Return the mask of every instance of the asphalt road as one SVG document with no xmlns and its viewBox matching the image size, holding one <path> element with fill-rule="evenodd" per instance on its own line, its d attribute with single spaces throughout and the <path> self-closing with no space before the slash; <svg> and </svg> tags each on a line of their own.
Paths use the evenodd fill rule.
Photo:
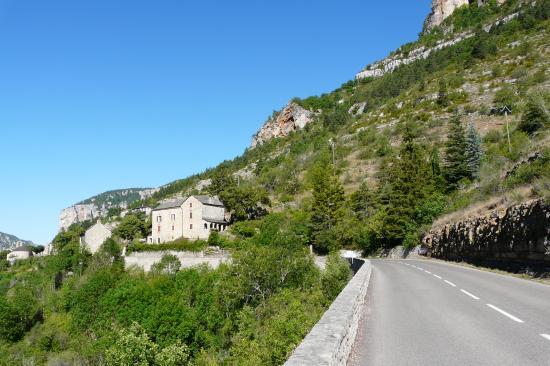
<svg viewBox="0 0 550 366">
<path fill-rule="evenodd" d="M 373 366 L 408 365 L 501 365 L 522 366 L 533 365 L 550 366 L 550 286 L 530 281 L 467 268 L 438 261 L 422 260 L 371 260 L 373 270 L 367 296 L 367 306 L 360 325 L 353 351 L 348 364 Z"/>
</svg>

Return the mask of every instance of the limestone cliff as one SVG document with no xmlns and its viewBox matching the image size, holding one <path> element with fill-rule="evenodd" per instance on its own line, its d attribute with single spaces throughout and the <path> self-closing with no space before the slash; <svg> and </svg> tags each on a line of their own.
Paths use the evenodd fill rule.
<svg viewBox="0 0 550 366">
<path fill-rule="evenodd" d="M 0 232 L 0 250 L 8 249 L 12 249 L 17 247 L 20 246 L 33 246 L 34 244 L 30 241 L 20 239 L 17 237 L 13 235 Z"/>
<path fill-rule="evenodd" d="M 472 31 L 458 33 L 451 33 L 445 38 L 438 40 L 434 46 L 428 47 L 421 45 L 405 53 L 400 49 L 393 55 L 382 60 L 373 63 L 369 65 L 362 71 L 356 74 L 355 78 L 358 80 L 368 78 L 375 78 L 383 76 L 384 74 L 392 72 L 400 66 L 410 64 L 416 61 L 428 58 L 433 53 L 456 44 L 474 36 L 476 34 Z M 515 18 L 520 14 L 514 13 L 483 26 L 483 31 L 488 32 L 495 26 L 506 23 Z M 431 14 L 426 24 L 429 24 Z M 441 2 L 436 0 L 434 3 Z"/>
<path fill-rule="evenodd" d="M 424 244 L 429 248 L 431 256 L 444 259 L 458 260 L 465 259 L 482 259 L 497 260 L 501 259 L 531 261 L 550 262 L 550 205 L 540 198 L 524 203 L 515 205 L 499 210 L 495 210 L 484 216 L 466 219 L 455 223 L 434 227 L 424 238 Z"/>
<path fill-rule="evenodd" d="M 467 6 L 472 3 L 477 2 L 478 6 L 484 5 L 488 0 L 432 0 L 432 11 L 428 17 L 425 24 L 425 31 L 428 31 L 439 25 L 447 18 L 458 8 L 463 6 Z M 497 3 L 501 4 L 506 0 L 497 0 Z"/>
<path fill-rule="evenodd" d="M 305 109 L 299 105 L 291 101 L 283 110 L 274 116 L 269 118 L 256 134 L 253 137 L 251 147 L 253 148 L 271 139 L 279 137 L 287 136 L 290 132 L 302 129 L 313 120 L 313 112 Z"/>
<path fill-rule="evenodd" d="M 72 224 L 106 216 L 110 208 L 119 208 L 124 209 L 130 204 L 138 200 L 150 197 L 159 189 L 152 189 L 132 188 L 128 189 L 116 190 L 103 193 L 85 200 L 62 210 L 60 214 L 60 229 L 66 229 Z"/>
</svg>

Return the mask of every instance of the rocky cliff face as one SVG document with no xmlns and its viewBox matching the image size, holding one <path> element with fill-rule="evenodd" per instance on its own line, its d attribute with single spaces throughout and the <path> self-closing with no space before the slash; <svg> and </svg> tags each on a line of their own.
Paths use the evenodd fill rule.
<svg viewBox="0 0 550 366">
<path fill-rule="evenodd" d="M 392 72 L 400 66 L 410 64 L 418 60 L 425 59 L 429 57 L 432 53 L 451 46 L 474 36 L 474 32 L 465 32 L 457 34 L 452 34 L 451 38 L 439 40 L 434 47 L 430 47 L 420 46 L 406 53 L 400 52 L 399 51 L 394 55 L 369 65 L 362 71 L 356 74 L 355 78 L 358 80 L 368 78 L 375 78 L 383 76 L 384 74 Z M 488 32 L 495 26 L 499 24 L 506 23 L 515 18 L 520 14 L 514 13 L 503 18 L 491 24 L 487 24 L 483 28 L 484 31 Z M 443 3 L 445 1 L 434 1 L 434 2 L 439 2 Z"/>
<path fill-rule="evenodd" d="M 125 189 L 106 192 L 90 198 L 62 210 L 60 216 L 60 229 L 66 229 L 72 224 L 106 216 L 110 208 L 119 208 L 124 209 L 130 204 L 138 200 L 148 198 L 159 189 L 149 189 L 133 188 L 131 189 Z"/>
<path fill-rule="evenodd" d="M 25 240 L 20 239 L 16 236 L 0 232 L 0 250 L 11 249 L 15 248 L 19 246 L 27 245 L 32 246 L 34 245 L 33 242 Z"/>
<path fill-rule="evenodd" d="M 290 102 L 282 111 L 275 116 L 268 119 L 268 120 L 253 137 L 251 147 L 253 148 L 271 139 L 288 135 L 290 132 L 302 129 L 309 123 L 310 123 L 313 117 L 313 112 L 305 109 L 294 102 Z"/>
<path fill-rule="evenodd" d="M 550 205 L 540 198 L 532 201 L 495 211 L 485 216 L 468 219 L 462 221 L 433 228 L 424 238 L 424 244 L 428 246 L 433 257 L 452 260 L 469 259 L 482 259 L 497 260 L 501 259 L 531 261 L 550 262 Z"/>
<path fill-rule="evenodd" d="M 432 0 L 432 11 L 428 17 L 425 24 L 425 30 L 428 31 L 439 25 L 448 17 L 458 8 L 464 6 L 477 2 L 478 6 L 484 5 L 489 0 Z M 506 0 L 497 0 L 497 4 L 501 4 Z"/>
</svg>

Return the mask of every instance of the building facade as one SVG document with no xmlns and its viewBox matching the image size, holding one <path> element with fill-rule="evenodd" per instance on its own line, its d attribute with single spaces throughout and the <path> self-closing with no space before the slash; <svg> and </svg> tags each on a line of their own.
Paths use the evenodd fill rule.
<svg viewBox="0 0 550 366">
<path fill-rule="evenodd" d="M 84 246 L 93 254 L 97 252 L 102 244 L 109 238 L 112 236 L 112 227 L 108 225 L 104 225 L 99 221 L 89 228 L 81 238 L 81 245 Z"/>
<path fill-rule="evenodd" d="M 148 239 L 148 243 L 157 244 L 164 243 L 176 240 L 181 238 L 192 239 L 207 239 L 212 230 L 225 231 L 229 223 L 225 219 L 225 208 L 222 202 L 216 197 L 195 195 L 184 199 L 180 199 L 165 203 L 152 210 L 152 234 Z"/>
<path fill-rule="evenodd" d="M 21 246 L 14 249 L 9 253 L 7 255 L 7 260 L 10 264 L 14 264 L 17 260 L 21 260 L 29 258 L 33 256 L 34 256 L 33 249 L 29 246 Z"/>
</svg>

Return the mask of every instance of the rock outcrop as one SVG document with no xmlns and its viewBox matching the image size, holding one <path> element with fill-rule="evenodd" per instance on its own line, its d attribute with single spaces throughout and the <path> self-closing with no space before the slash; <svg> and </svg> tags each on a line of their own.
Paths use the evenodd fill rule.
<svg viewBox="0 0 550 366">
<path fill-rule="evenodd" d="M 60 229 L 65 230 L 73 224 L 106 216 L 110 208 L 118 208 L 125 209 L 130 204 L 140 199 L 144 199 L 152 196 L 159 189 L 147 189 L 133 188 L 131 189 L 125 189 L 106 192 L 90 198 L 62 210 L 60 214 Z"/>
<path fill-rule="evenodd" d="M 368 78 L 377 78 L 383 76 L 384 74 L 392 72 L 400 66 L 410 64 L 418 60 L 425 59 L 435 52 L 454 45 L 475 35 L 473 32 L 464 32 L 456 35 L 450 39 L 442 39 L 437 42 L 435 46 L 429 48 L 424 46 L 420 46 L 406 53 L 399 51 L 394 55 L 369 65 L 362 71 L 356 74 L 355 78 L 358 80 Z M 428 18 L 426 22 L 427 29 L 430 29 L 438 25 L 455 10 L 459 7 L 468 4 L 469 0 L 433 0 L 433 12 Z M 493 26 L 510 21 L 519 15 L 516 13 L 499 20 L 492 24 L 487 25 L 483 28 L 487 33 Z M 497 0 L 501 4 L 504 0 Z M 486 1 L 478 1 L 482 4 Z"/>
<path fill-rule="evenodd" d="M 425 24 L 425 30 L 428 31 L 439 25 L 448 17 L 458 8 L 464 6 L 477 2 L 478 6 L 481 6 L 488 2 L 486 0 L 432 0 L 432 11 L 428 17 Z M 506 0 L 497 0 L 497 3 L 501 4 Z"/>
<path fill-rule="evenodd" d="M 542 199 L 536 199 L 522 204 L 514 205 L 502 210 L 492 212 L 485 216 L 468 219 L 462 221 L 433 228 L 423 239 L 424 243 L 429 249 L 431 256 L 450 260 L 476 259 L 491 260 L 515 260 L 531 262 L 550 262 L 550 205 Z"/>
<path fill-rule="evenodd" d="M 311 122 L 314 114 L 310 111 L 291 101 L 281 112 L 270 118 L 268 120 L 253 137 L 251 147 L 253 148 L 271 139 L 286 136 L 293 131 L 303 129 L 307 124 Z"/>
<path fill-rule="evenodd" d="M 11 249 L 21 246 L 34 246 L 33 242 L 25 240 L 23 240 L 13 235 L 0 232 L 0 250 Z"/>
</svg>

